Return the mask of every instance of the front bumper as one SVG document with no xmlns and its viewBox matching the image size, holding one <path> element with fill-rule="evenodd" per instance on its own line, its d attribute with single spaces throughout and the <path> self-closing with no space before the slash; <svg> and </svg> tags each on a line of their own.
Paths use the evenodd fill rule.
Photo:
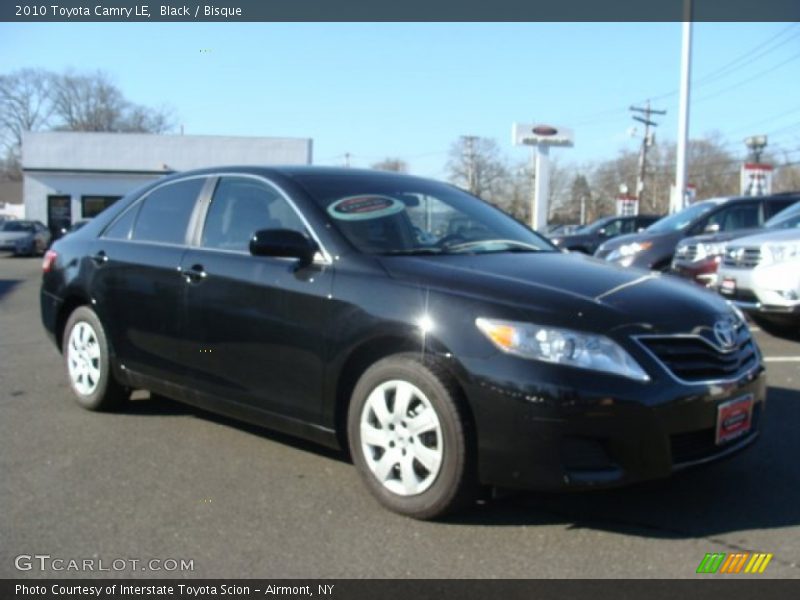
<svg viewBox="0 0 800 600">
<path fill-rule="evenodd" d="M 718 281 L 718 270 L 720 262 L 720 257 L 712 257 L 694 261 L 673 260 L 671 267 L 671 271 L 674 275 L 691 280 L 701 285 L 708 287 L 713 287 L 717 285 Z"/>
<path fill-rule="evenodd" d="M 719 272 L 717 288 L 721 295 L 735 304 L 741 309 L 751 313 L 782 315 L 800 315 L 800 300 L 787 297 L 793 290 L 796 299 L 800 295 L 800 279 L 794 271 L 787 269 L 785 265 L 760 266 L 749 269 L 744 268 L 722 267 Z M 724 284 L 726 280 L 733 281 L 733 288 L 726 288 Z"/>
<path fill-rule="evenodd" d="M 734 381 L 696 384 L 680 383 L 665 372 L 646 383 L 576 369 L 550 368 L 551 374 L 534 382 L 532 362 L 505 355 L 467 364 L 468 371 L 482 373 L 465 387 L 473 411 L 478 432 L 479 477 L 482 483 L 501 487 L 546 490 L 574 490 L 620 486 L 642 481 L 667 477 L 681 469 L 726 457 L 750 445 L 758 436 L 766 398 L 766 377 L 760 364 Z M 715 441 L 718 407 L 722 402 L 752 394 L 754 401 L 752 426 L 745 435 L 718 446 Z"/>
</svg>

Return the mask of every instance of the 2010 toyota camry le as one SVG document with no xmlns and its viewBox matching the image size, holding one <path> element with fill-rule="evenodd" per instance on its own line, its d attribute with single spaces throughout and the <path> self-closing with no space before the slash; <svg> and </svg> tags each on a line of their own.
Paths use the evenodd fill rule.
<svg viewBox="0 0 800 600">
<path fill-rule="evenodd" d="M 141 389 L 348 451 L 368 489 L 389 509 L 418 518 L 435 518 L 469 503 L 480 488 L 591 489 L 665 477 L 683 468 L 731 455 L 757 439 L 767 385 L 760 352 L 740 313 L 720 296 L 668 276 L 620 267 L 584 255 L 567 254 L 499 210 L 448 184 L 392 173 L 313 167 L 227 167 L 173 174 L 126 196 L 74 233 L 56 242 L 44 259 L 40 306 L 44 327 L 62 352 L 70 384 L 79 404 L 90 410 L 110 410 L 125 402 L 133 389 Z"/>
</svg>

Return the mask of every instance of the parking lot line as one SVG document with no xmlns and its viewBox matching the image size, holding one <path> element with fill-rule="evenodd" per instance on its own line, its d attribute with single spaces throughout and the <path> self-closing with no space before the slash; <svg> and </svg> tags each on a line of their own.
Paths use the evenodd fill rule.
<svg viewBox="0 0 800 600">
<path fill-rule="evenodd" d="M 775 356 L 773 357 L 764 357 L 764 362 L 800 362 L 800 356 Z"/>
</svg>

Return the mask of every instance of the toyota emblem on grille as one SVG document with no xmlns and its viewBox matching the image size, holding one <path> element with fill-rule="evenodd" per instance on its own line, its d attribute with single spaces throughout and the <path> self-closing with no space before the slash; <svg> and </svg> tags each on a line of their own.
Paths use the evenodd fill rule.
<svg viewBox="0 0 800 600">
<path fill-rule="evenodd" d="M 734 326 L 729 319 L 724 319 L 716 322 L 713 327 L 715 338 L 723 349 L 729 349 L 733 347 L 735 343 L 736 334 Z"/>
</svg>

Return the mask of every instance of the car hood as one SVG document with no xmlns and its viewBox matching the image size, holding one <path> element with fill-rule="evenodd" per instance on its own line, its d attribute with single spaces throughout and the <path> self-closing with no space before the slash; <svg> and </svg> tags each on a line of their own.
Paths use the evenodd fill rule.
<svg viewBox="0 0 800 600">
<path fill-rule="evenodd" d="M 624 268 L 588 256 L 572 253 L 543 252 L 526 254 L 499 254 L 410 257 L 382 257 L 382 263 L 392 278 L 412 282 L 425 288 L 470 297 L 488 304 L 511 307 L 519 312 L 519 318 L 556 326 L 575 327 L 578 323 L 583 330 L 601 332 L 628 325 L 638 325 L 653 331 L 689 331 L 701 324 L 712 324 L 719 316 L 730 312 L 727 303 L 717 295 L 674 278 L 636 269 Z"/>
<path fill-rule="evenodd" d="M 772 243 L 778 243 L 783 242 L 787 243 L 796 242 L 800 242 L 800 229 L 793 228 L 791 229 L 767 229 L 758 234 L 745 237 L 737 241 L 737 246 L 754 246 L 769 242 Z"/>
<path fill-rule="evenodd" d="M 22 239 L 27 238 L 33 235 L 31 232 L 0 232 L 0 243 L 4 243 L 11 242 Z"/>
<path fill-rule="evenodd" d="M 578 242 L 589 241 L 595 238 L 595 234 L 587 233 L 578 233 L 574 234 L 559 236 L 554 236 L 550 238 L 554 243 L 558 239 L 559 244 L 563 245 Z"/>
</svg>

